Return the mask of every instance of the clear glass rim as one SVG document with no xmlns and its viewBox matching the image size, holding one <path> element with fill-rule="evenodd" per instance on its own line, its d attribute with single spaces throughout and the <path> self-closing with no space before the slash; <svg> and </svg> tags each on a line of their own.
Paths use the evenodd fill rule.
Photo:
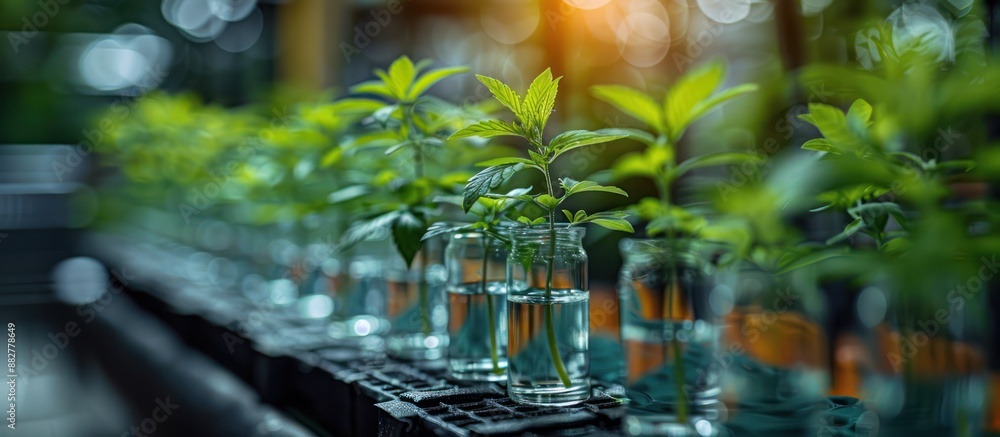
<svg viewBox="0 0 1000 437">
<path fill-rule="evenodd" d="M 550 239 L 552 231 L 547 224 L 545 225 L 538 225 L 517 227 L 511 228 L 511 236 L 517 239 Z M 556 224 L 555 227 L 556 240 L 569 240 L 580 241 L 586 235 L 586 229 L 580 226 L 572 226 L 568 224 Z"/>
</svg>

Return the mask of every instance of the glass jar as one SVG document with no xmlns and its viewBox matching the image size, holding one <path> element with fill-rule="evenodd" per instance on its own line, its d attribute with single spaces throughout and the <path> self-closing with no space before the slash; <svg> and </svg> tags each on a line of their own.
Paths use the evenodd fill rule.
<svg viewBox="0 0 1000 437">
<path fill-rule="evenodd" d="M 329 292 L 334 302 L 334 316 L 327 330 L 332 337 L 343 340 L 358 341 L 364 344 L 379 344 L 378 349 L 382 350 L 381 337 L 388 331 L 389 323 L 386 317 L 388 285 L 387 278 L 387 268 L 389 256 L 395 253 L 387 235 L 376 235 L 339 254 L 346 262 L 322 266 L 324 270 L 330 270 L 330 275 L 336 275 L 335 267 L 339 271 L 341 279 Z"/>
<path fill-rule="evenodd" d="M 718 353 L 720 338 L 719 319 L 709 306 L 711 268 L 691 241 L 622 239 L 620 248 L 624 263 L 620 275 L 619 287 L 621 338 L 626 364 L 626 389 L 629 400 L 628 415 L 623 421 L 624 432 L 633 435 L 713 435 L 719 418 L 720 368 L 712 363 Z"/>
<path fill-rule="evenodd" d="M 828 394 L 830 369 L 826 332 L 823 317 L 825 305 L 817 277 L 819 268 L 813 265 L 780 275 L 749 262 L 739 262 L 719 270 L 709 300 L 723 318 L 721 354 L 714 362 L 723 369 L 721 398 L 730 411 L 725 426 L 736 435 L 814 435 Z"/>
<path fill-rule="evenodd" d="M 397 254 L 387 267 L 388 289 L 386 316 L 389 323 L 389 331 L 385 339 L 386 352 L 390 357 L 403 360 L 434 360 L 444 358 L 449 342 L 447 331 L 448 320 L 446 299 L 445 282 L 447 277 L 444 262 L 444 248 L 446 236 L 425 240 L 411 266 L 407 267 L 401 257 Z"/>
<path fill-rule="evenodd" d="M 508 395 L 517 402 L 540 405 L 572 405 L 588 399 L 590 395 L 588 257 L 582 246 L 585 229 L 572 227 L 558 227 L 551 231 L 548 227 L 533 227 L 513 230 L 511 234 L 513 244 L 506 266 L 508 294 Z"/>
<path fill-rule="evenodd" d="M 863 340 L 861 396 L 880 419 L 880 435 L 895 436 L 922 435 L 953 435 L 974 436 L 987 434 L 983 427 L 989 397 L 986 341 L 988 337 L 988 292 L 990 270 L 953 272 L 943 263 L 925 270 L 933 275 L 902 271 L 891 277 L 873 281 L 862 289 L 857 298 L 856 309 Z"/>
<path fill-rule="evenodd" d="M 506 379 L 507 355 L 506 261 L 509 251 L 505 242 L 479 232 L 453 234 L 446 251 L 447 281 L 449 312 L 448 334 L 450 338 L 448 351 L 449 369 L 455 379 L 497 381 Z"/>
</svg>

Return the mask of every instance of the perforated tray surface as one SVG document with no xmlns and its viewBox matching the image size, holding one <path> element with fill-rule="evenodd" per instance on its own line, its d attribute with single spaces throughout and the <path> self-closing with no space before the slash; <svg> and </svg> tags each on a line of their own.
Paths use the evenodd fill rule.
<svg viewBox="0 0 1000 437">
<path fill-rule="evenodd" d="M 592 397 L 580 405 L 569 407 L 538 407 L 518 404 L 506 396 L 504 388 L 498 384 L 467 385 L 448 380 L 445 376 L 445 362 L 402 363 L 386 359 L 377 347 L 331 339 L 319 325 L 291 320 L 276 312 L 249 332 L 244 329 L 252 303 L 237 294 L 196 299 L 201 294 L 180 292 L 191 284 L 178 283 L 178 277 L 157 277 L 153 268 L 135 275 L 155 280 L 129 286 L 129 294 L 175 329 L 195 348 L 199 349 L 251 383 L 265 401 L 285 410 L 321 434 L 373 436 L 474 436 L 543 435 L 567 436 L 590 435 L 620 435 L 624 390 L 620 385 L 605 385 L 595 380 Z M 844 436 L 867 435 L 878 426 L 876 417 L 854 398 L 835 398 L 817 407 L 821 412 L 818 425 L 819 435 Z M 151 266 L 161 267 L 177 261 L 150 253 L 146 258 Z M 127 244 L 120 244 L 116 250 L 127 252 Z"/>
<path fill-rule="evenodd" d="M 439 391 L 402 393 L 397 400 L 381 403 L 376 406 L 380 409 L 380 436 L 417 436 L 421 435 L 468 436 L 472 435 L 493 436 L 523 435 L 527 433 L 543 433 L 549 435 L 584 435 L 593 434 L 600 430 L 603 435 L 617 428 L 617 414 L 608 414 L 608 410 L 619 409 L 623 406 L 620 400 L 608 395 L 603 388 L 595 388 L 590 399 L 576 406 L 568 407 L 543 407 L 519 404 L 507 397 L 503 389 L 496 385 L 479 386 Z"/>
</svg>

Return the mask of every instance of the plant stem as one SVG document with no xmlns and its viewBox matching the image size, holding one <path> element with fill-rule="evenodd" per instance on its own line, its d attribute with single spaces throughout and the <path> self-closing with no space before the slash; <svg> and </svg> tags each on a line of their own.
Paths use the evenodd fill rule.
<svg viewBox="0 0 1000 437">
<path fill-rule="evenodd" d="M 664 350 L 664 354 L 672 353 L 673 374 L 677 398 L 677 423 L 686 423 L 688 419 L 688 402 L 684 387 L 686 379 L 682 353 L 682 348 L 678 338 L 677 325 L 674 320 L 673 304 L 677 293 L 684 291 L 679 282 L 680 277 L 677 267 L 676 258 L 678 254 L 678 249 L 675 243 L 675 238 L 672 228 L 668 233 L 670 253 L 668 254 L 669 272 L 669 281 L 663 297 L 666 301 L 663 307 L 665 312 L 663 316 L 665 322 L 671 324 L 671 345 L 672 351 Z"/>
<path fill-rule="evenodd" d="M 426 280 L 426 271 L 429 259 L 426 248 L 421 248 L 420 252 L 421 256 L 421 264 L 418 273 L 418 277 L 419 309 L 421 321 L 422 332 L 426 336 L 431 334 L 431 328 L 429 310 L 429 305 L 428 286 Z M 422 143 L 418 141 L 412 141 L 415 137 L 414 133 L 415 129 L 412 112 L 414 109 L 412 105 L 405 107 L 403 112 L 406 123 L 403 128 L 407 139 L 413 142 L 414 146 L 414 162 L 415 180 L 423 179 L 424 175 L 424 163 L 422 147 Z"/>
<path fill-rule="evenodd" d="M 545 287 L 546 307 L 545 320 L 548 344 L 550 355 L 557 373 L 564 387 L 569 388 L 572 383 L 559 353 L 554 323 L 554 313 L 553 304 L 551 300 L 556 245 L 555 210 L 549 210 L 549 251 L 546 257 L 546 280 Z M 546 165 L 543 170 L 549 195 L 555 197 L 550 175 Z"/>
<path fill-rule="evenodd" d="M 664 321 L 672 325 L 671 351 L 665 348 L 664 355 L 672 353 L 673 374 L 677 398 L 677 423 L 684 423 L 688 422 L 688 402 L 684 387 L 686 379 L 681 347 L 674 322 L 673 301 L 677 292 L 684 292 L 678 281 L 680 276 L 677 269 L 676 260 L 678 253 L 674 228 L 670 227 L 667 231 L 670 253 L 668 257 L 670 282 L 668 284 L 668 289 L 664 291 L 663 299 L 667 300 L 663 306 L 663 315 Z M 660 176 L 655 178 L 656 185 L 659 192 L 661 203 L 665 209 L 669 210 L 671 206 L 671 181 L 667 180 L 666 175 L 675 167 L 676 158 L 671 158 L 665 165 L 664 170 Z M 671 147 L 661 136 L 659 147 Z M 668 358 L 664 356 L 664 362 Z"/>
<path fill-rule="evenodd" d="M 418 286 L 420 313 L 422 331 L 424 335 L 431 335 L 431 327 L 429 313 L 429 305 L 428 286 L 425 275 L 428 261 L 428 256 L 426 250 L 421 250 L 421 264 L 418 271 Z"/>
<path fill-rule="evenodd" d="M 486 300 L 487 313 L 490 338 L 490 351 L 493 368 L 493 372 L 497 374 L 502 373 L 499 363 L 496 330 L 494 312 L 492 298 L 489 294 L 487 288 L 487 279 L 490 239 L 488 235 L 483 233 L 483 257 L 480 288 Z"/>
</svg>

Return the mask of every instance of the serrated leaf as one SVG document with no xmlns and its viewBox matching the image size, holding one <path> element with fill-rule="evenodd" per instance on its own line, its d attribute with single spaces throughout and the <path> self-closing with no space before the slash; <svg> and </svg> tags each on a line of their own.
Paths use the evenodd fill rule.
<svg viewBox="0 0 1000 437">
<path fill-rule="evenodd" d="M 457 139 L 475 136 L 483 138 L 490 138 L 500 136 L 523 136 L 522 132 L 516 127 L 510 124 L 500 120 L 485 120 L 465 127 L 451 135 L 448 139 Z"/>
<path fill-rule="evenodd" d="M 392 232 L 394 244 L 408 267 L 412 265 L 413 260 L 420 249 L 422 245 L 422 238 L 428 228 L 425 222 L 420 218 L 411 212 L 405 211 L 400 214 L 392 224 Z"/>
<path fill-rule="evenodd" d="M 407 95 L 407 100 L 412 101 L 416 99 L 438 82 L 446 78 L 469 71 L 468 67 L 461 66 L 459 67 L 451 67 L 432 70 L 422 75 L 413 85 L 410 89 Z"/>
<path fill-rule="evenodd" d="M 507 85 L 496 79 L 486 76 L 477 74 L 476 78 L 487 87 L 496 100 L 513 112 L 519 119 L 521 115 L 521 97 Z"/>
<path fill-rule="evenodd" d="M 678 165 L 674 173 L 674 177 L 678 178 L 690 171 L 695 169 L 713 166 L 735 164 L 747 161 L 759 161 L 759 158 L 753 154 L 742 152 L 721 152 L 694 157 L 687 160 Z"/>
<path fill-rule="evenodd" d="M 551 69 L 548 68 L 535 78 L 529 86 L 521 108 L 521 120 L 527 126 L 535 127 L 540 133 L 544 128 L 554 108 L 556 96 L 558 91 L 558 84 L 562 77 L 553 79 Z"/>
<path fill-rule="evenodd" d="M 840 151 L 828 140 L 824 138 L 817 138 L 806 141 L 801 147 L 802 149 L 836 154 L 840 154 Z"/>
<path fill-rule="evenodd" d="M 627 220 L 621 219 L 593 219 L 595 220 L 590 220 L 590 222 L 610 230 L 620 231 L 625 232 L 634 233 L 634 229 L 632 225 Z"/>
<path fill-rule="evenodd" d="M 545 156 L 532 150 L 528 150 L 529 157 L 531 158 L 533 162 L 539 165 L 543 165 L 547 163 L 546 162 Z"/>
<path fill-rule="evenodd" d="M 644 93 L 629 87 L 617 85 L 601 85 L 591 87 L 592 94 L 597 98 L 610 104 L 620 111 L 633 118 L 644 123 L 659 133 L 667 133 L 663 113 L 655 100 Z"/>
<path fill-rule="evenodd" d="M 463 208 L 467 213 L 478 198 L 488 193 L 493 189 L 501 185 L 515 173 L 524 167 L 524 164 L 516 163 L 517 164 L 502 165 L 486 168 L 470 178 L 463 191 Z"/>
<path fill-rule="evenodd" d="M 625 137 L 625 135 L 606 134 L 599 131 L 575 130 L 571 130 L 558 135 L 550 141 L 549 148 L 555 152 L 552 159 L 561 154 L 573 149 L 585 146 L 613 141 Z"/>
</svg>

